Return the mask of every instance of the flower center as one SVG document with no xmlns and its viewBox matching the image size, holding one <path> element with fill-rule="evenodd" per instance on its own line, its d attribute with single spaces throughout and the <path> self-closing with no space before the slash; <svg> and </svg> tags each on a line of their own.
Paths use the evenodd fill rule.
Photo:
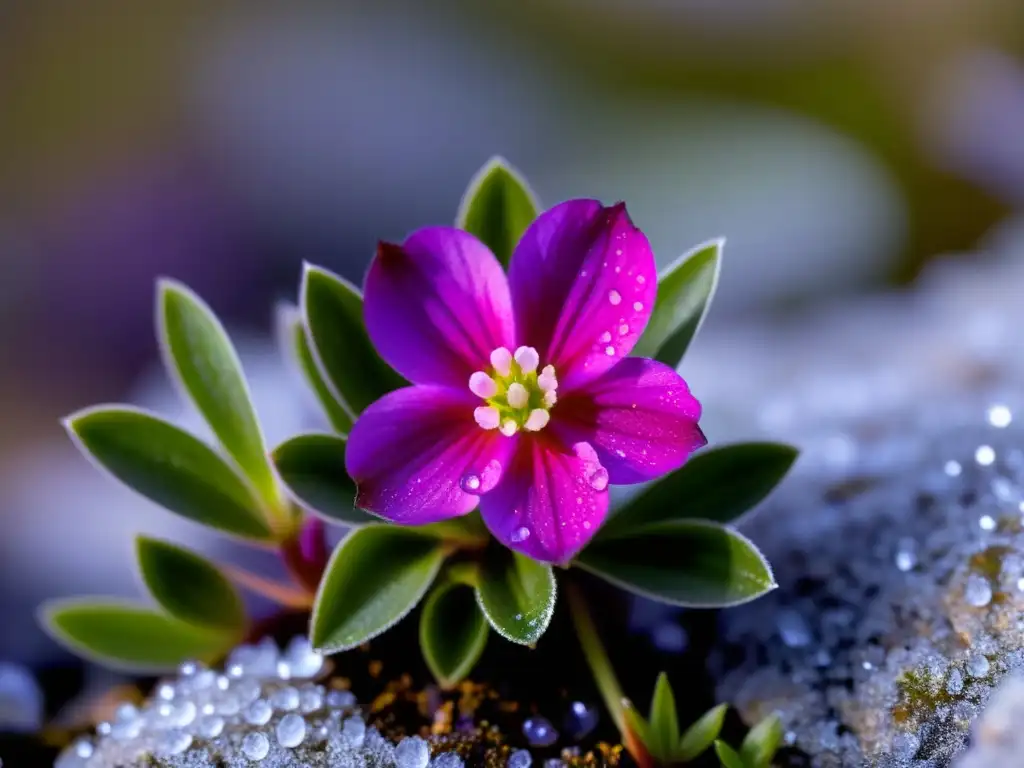
<svg viewBox="0 0 1024 768">
<path fill-rule="evenodd" d="M 496 348 L 490 355 L 491 372 L 480 371 L 473 373 L 469 381 L 469 388 L 476 395 L 487 402 L 474 410 L 474 419 L 484 429 L 499 429 L 505 436 L 511 436 L 519 430 L 538 431 L 544 428 L 550 420 L 550 410 L 556 402 L 557 381 L 553 365 L 547 365 L 538 374 L 539 358 L 536 348 L 521 346 L 513 354 L 505 347 Z"/>
</svg>

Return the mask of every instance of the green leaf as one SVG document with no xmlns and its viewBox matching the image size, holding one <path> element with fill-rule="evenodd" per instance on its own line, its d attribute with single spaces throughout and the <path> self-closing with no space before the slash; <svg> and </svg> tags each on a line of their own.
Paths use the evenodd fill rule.
<svg viewBox="0 0 1024 768">
<path fill-rule="evenodd" d="M 327 566 L 314 603 L 310 631 L 313 646 L 329 654 L 351 649 L 384 632 L 404 617 L 420 601 L 434 579 L 444 559 L 444 550 L 441 541 L 418 533 L 413 529 L 381 525 L 372 525 L 352 531 L 336 548 Z"/>
<path fill-rule="evenodd" d="M 576 564 L 615 585 L 660 602 L 687 607 L 717 608 L 740 604 L 756 598 L 776 587 L 769 565 L 753 544 L 734 530 L 713 522 L 692 520 L 680 520 L 646 527 L 632 534 L 591 543 L 577 559 Z"/>
<path fill-rule="evenodd" d="M 318 368 L 310 347 L 298 308 L 290 304 L 280 304 L 277 311 L 279 339 L 289 362 L 294 363 L 316 397 L 333 429 L 343 435 L 350 433 L 353 422 L 352 416 L 347 412 L 326 383 Z"/>
<path fill-rule="evenodd" d="M 652 699 L 648 721 L 650 725 L 650 741 L 649 746 L 653 755 L 666 764 L 671 763 L 680 739 L 678 717 L 674 695 L 666 674 L 662 672 L 658 677 Z"/>
<path fill-rule="evenodd" d="M 235 633 L 214 632 L 184 623 L 164 614 L 136 604 L 106 599 L 51 600 L 39 609 L 40 623 L 57 641 L 83 657 L 120 670 L 149 673 L 167 671 L 189 658 L 212 663 L 238 640 Z"/>
<path fill-rule="evenodd" d="M 717 739 L 714 743 L 716 753 L 723 768 L 748 768 L 738 753 L 731 747 L 723 741 Z"/>
<path fill-rule="evenodd" d="M 139 535 L 136 540 L 136 552 L 142 578 L 147 588 L 158 604 L 174 618 L 196 626 L 239 633 L 246 627 L 247 619 L 241 599 L 234 587 L 217 567 L 204 558 L 182 547 L 163 541 Z"/>
<path fill-rule="evenodd" d="M 717 239 L 700 245 L 682 256 L 659 275 L 656 303 L 645 331 L 633 351 L 633 356 L 653 358 L 676 368 L 699 329 L 713 297 L 717 285 L 720 267 L 720 256 L 725 240 Z"/>
<path fill-rule="evenodd" d="M 746 736 L 741 746 L 740 754 L 747 768 L 768 768 L 781 742 L 783 733 L 780 719 L 773 714 L 759 722 Z"/>
<path fill-rule="evenodd" d="M 491 626 L 501 635 L 510 641 L 530 646 L 534 645 L 547 629 L 554 611 L 556 595 L 556 583 L 551 567 L 494 544 L 487 550 L 476 595 L 478 603 Z"/>
<path fill-rule="evenodd" d="M 635 533 L 642 526 L 680 519 L 697 519 L 731 522 L 760 503 L 785 476 L 798 456 L 798 450 L 782 443 L 751 442 L 717 447 L 699 452 L 679 469 L 646 487 L 613 516 L 598 533 L 597 540 Z"/>
<path fill-rule="evenodd" d="M 273 461 L 287 489 L 302 505 L 330 520 L 348 525 L 362 525 L 380 520 L 353 506 L 357 487 L 345 470 L 345 454 L 346 440 L 341 436 L 311 433 L 290 438 L 273 451 Z"/>
<path fill-rule="evenodd" d="M 476 603 L 473 588 L 461 583 L 449 582 L 436 586 L 425 601 L 420 624 L 420 646 L 429 669 L 443 688 L 451 688 L 467 676 L 478 661 L 485 648 L 490 627 Z"/>
<path fill-rule="evenodd" d="M 248 539 L 269 540 L 272 532 L 259 511 L 259 503 L 245 483 L 217 453 L 197 438 L 154 415 L 126 406 L 100 406 L 76 413 L 65 421 L 65 426 L 84 453 L 119 480 L 137 492 L 171 511 L 202 524 Z"/>
<path fill-rule="evenodd" d="M 720 734 L 728 708 L 725 703 L 712 708 L 686 730 L 683 734 L 676 753 L 676 759 L 685 762 L 691 762 L 708 749 Z"/>
<path fill-rule="evenodd" d="M 312 353 L 327 385 L 349 412 L 357 415 L 373 402 L 388 392 L 406 385 L 405 381 L 380 358 L 370 340 L 364 323 L 362 295 L 357 288 L 342 278 L 322 268 L 306 263 L 301 292 L 301 306 Z"/>
<path fill-rule="evenodd" d="M 528 226 L 538 215 L 539 205 L 535 196 L 521 175 L 502 158 L 494 157 L 480 169 L 471 181 L 462 199 L 456 221 L 456 226 L 473 234 L 488 246 L 502 264 L 507 267 L 514 249 Z"/>
<path fill-rule="evenodd" d="M 224 448 L 267 500 L 273 503 L 278 502 L 278 493 L 274 475 L 267 458 L 262 435 L 239 358 L 223 327 L 210 308 L 193 292 L 181 283 L 165 279 L 159 282 L 159 305 L 158 318 L 159 336 L 169 372 L 177 378 Z"/>
</svg>

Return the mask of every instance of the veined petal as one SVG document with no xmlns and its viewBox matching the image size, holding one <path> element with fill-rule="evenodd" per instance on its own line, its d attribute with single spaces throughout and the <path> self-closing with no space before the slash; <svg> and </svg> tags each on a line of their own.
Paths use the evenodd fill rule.
<svg viewBox="0 0 1024 768">
<path fill-rule="evenodd" d="M 496 483 L 512 444 L 496 430 L 482 430 L 472 417 L 475 401 L 471 393 L 436 386 L 418 385 L 393 391 L 371 405 L 356 422 L 348 439 L 345 455 L 346 469 L 357 485 L 356 506 L 400 524 L 421 525 L 466 514 L 477 506 L 478 496 Z"/>
<path fill-rule="evenodd" d="M 367 274 L 364 293 L 364 312 L 368 333 L 379 353 L 397 371 L 416 384 L 444 384 L 464 389 L 471 374 L 488 366 L 492 349 L 514 346 L 513 319 L 509 289 L 502 267 L 488 248 L 470 234 L 450 227 L 431 227 L 414 232 L 401 246 L 382 242 Z"/>
<path fill-rule="evenodd" d="M 605 208 L 596 200 L 571 200 L 546 211 L 529 226 L 512 256 L 509 272 L 518 341 L 536 347 L 543 362 L 555 365 L 561 387 L 567 390 L 598 377 L 631 352 L 649 320 L 656 297 L 657 271 L 653 254 L 645 235 L 632 224 L 623 204 Z"/>
<path fill-rule="evenodd" d="M 608 475 L 598 462 L 593 449 L 584 444 L 568 449 L 539 433 L 517 437 L 515 450 L 498 486 L 480 499 L 481 514 L 492 535 L 508 547 L 542 562 L 565 563 L 582 549 L 603 523 L 608 509 Z"/>
<path fill-rule="evenodd" d="M 631 484 L 649 480 L 676 469 L 684 463 L 689 455 L 708 442 L 698 425 L 702 407 L 690 392 L 686 383 L 674 369 L 658 361 L 640 358 L 627 358 L 595 381 L 561 399 L 552 414 L 551 426 L 565 442 L 585 441 L 593 445 L 613 484 Z"/>
</svg>

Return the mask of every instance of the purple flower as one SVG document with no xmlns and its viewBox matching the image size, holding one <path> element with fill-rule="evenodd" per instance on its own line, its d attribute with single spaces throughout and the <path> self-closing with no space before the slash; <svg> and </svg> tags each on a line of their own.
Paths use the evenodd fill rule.
<svg viewBox="0 0 1024 768">
<path fill-rule="evenodd" d="M 589 541 L 607 516 L 609 484 L 641 483 L 678 468 L 706 440 L 698 426 L 701 408 L 681 377 L 670 367 L 654 360 L 627 357 L 646 327 L 657 293 L 656 265 L 647 239 L 632 223 L 622 203 L 606 209 L 596 200 L 571 200 L 544 212 L 532 223 L 514 251 L 507 278 L 495 256 L 476 237 L 455 228 L 435 227 L 415 231 L 401 246 L 382 243 L 368 271 L 363 297 L 367 332 L 383 358 L 414 385 L 386 394 L 363 413 L 349 436 L 346 465 L 358 487 L 357 506 L 396 523 L 418 525 L 463 515 L 478 507 L 491 533 L 507 546 L 540 561 L 566 563 Z"/>
</svg>

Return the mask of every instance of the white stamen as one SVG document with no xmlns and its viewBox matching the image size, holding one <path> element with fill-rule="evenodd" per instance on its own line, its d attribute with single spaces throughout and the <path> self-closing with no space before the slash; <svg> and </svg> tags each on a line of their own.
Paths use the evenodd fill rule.
<svg viewBox="0 0 1024 768">
<path fill-rule="evenodd" d="M 546 365 L 538 377 L 538 387 L 544 392 L 554 391 L 557 387 L 557 380 L 554 367 L 551 365 Z"/>
<path fill-rule="evenodd" d="M 493 397 L 497 394 L 498 388 L 497 383 L 487 374 L 481 371 L 477 371 L 470 376 L 469 383 L 469 388 L 474 394 L 483 399 L 489 399 Z"/>
<path fill-rule="evenodd" d="M 539 354 L 535 348 L 526 346 L 521 346 L 515 351 L 514 358 L 519 365 L 523 373 L 526 374 L 536 371 L 539 364 Z"/>
<path fill-rule="evenodd" d="M 474 409 L 474 417 L 478 425 L 484 429 L 489 430 L 498 428 L 500 421 L 500 413 L 496 408 L 488 406 L 482 406 Z"/>
<path fill-rule="evenodd" d="M 511 372 L 512 354 L 506 347 L 499 347 L 491 352 L 490 357 L 490 361 L 496 372 L 501 376 L 508 376 Z"/>
<path fill-rule="evenodd" d="M 509 437 L 514 435 L 518 428 L 518 426 L 514 420 L 510 419 L 506 419 L 504 423 L 502 423 L 499 429 L 502 434 Z"/>
<path fill-rule="evenodd" d="M 550 419 L 550 415 L 548 411 L 543 409 L 533 409 L 524 425 L 524 429 L 528 431 L 538 431 L 544 428 L 548 423 Z"/>
<path fill-rule="evenodd" d="M 526 407 L 529 402 L 529 393 L 522 384 L 515 382 L 510 385 L 507 392 L 507 398 L 509 406 L 515 409 L 520 409 Z"/>
<path fill-rule="evenodd" d="M 548 408 L 553 407 L 557 401 L 557 396 L 555 390 L 550 390 L 545 392 L 543 398 L 543 404 Z"/>
</svg>

